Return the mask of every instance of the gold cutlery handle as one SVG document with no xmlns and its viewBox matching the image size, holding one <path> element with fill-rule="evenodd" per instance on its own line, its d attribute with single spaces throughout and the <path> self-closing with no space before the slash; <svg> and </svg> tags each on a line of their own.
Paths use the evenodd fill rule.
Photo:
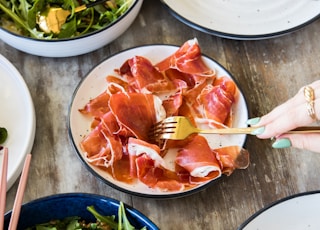
<svg viewBox="0 0 320 230">
<path fill-rule="evenodd" d="M 244 128 L 233 128 L 217 129 L 205 130 L 197 129 L 198 133 L 215 134 L 248 134 L 255 135 L 254 131 L 260 128 L 261 127 L 248 127 Z M 308 133 L 320 133 L 320 127 L 314 126 L 306 126 L 304 127 L 300 127 L 287 132 L 285 133 L 289 134 Z"/>
<path fill-rule="evenodd" d="M 215 134 L 252 134 L 253 131 L 257 129 L 257 127 L 248 127 L 244 128 L 230 128 L 212 129 L 205 130 L 201 129 L 198 129 L 198 133 Z"/>
<path fill-rule="evenodd" d="M 302 127 L 299 127 L 290 131 L 286 132 L 286 133 L 290 134 L 299 133 L 320 133 L 320 127 L 318 126 L 306 126 Z"/>
</svg>

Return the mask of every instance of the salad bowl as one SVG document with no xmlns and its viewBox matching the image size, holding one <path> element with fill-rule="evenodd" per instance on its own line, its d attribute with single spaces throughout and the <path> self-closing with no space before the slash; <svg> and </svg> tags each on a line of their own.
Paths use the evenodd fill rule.
<svg viewBox="0 0 320 230">
<path fill-rule="evenodd" d="M 126 1 L 129 5 L 125 12 L 112 22 L 102 27 L 91 32 L 80 34 L 82 35 L 73 35 L 69 37 L 61 38 L 55 38 L 48 36 L 41 38 L 42 34 L 38 39 L 33 36 L 27 36 L 21 35 L 16 32 L 12 32 L 17 30 L 16 26 L 8 18 L 8 16 L 3 13 L 4 6 L 0 4 L 0 39 L 9 45 L 21 51 L 38 56 L 49 57 L 69 57 L 84 54 L 98 49 L 110 43 L 126 31 L 136 18 L 140 10 L 143 0 L 130 0 Z M 5 21 L 8 20 L 10 24 L 5 27 Z M 32 31 L 36 31 L 35 27 Z M 38 30 L 36 34 L 40 34 Z M 9 29 L 13 27 L 13 30 Z"/>
<path fill-rule="evenodd" d="M 44 197 L 31 201 L 22 205 L 19 221 L 17 229 L 25 229 L 54 220 L 62 220 L 68 217 L 79 217 L 88 223 L 95 222 L 95 216 L 87 210 L 87 206 L 93 206 L 98 213 L 104 216 L 110 216 L 114 215 L 118 219 L 118 210 L 120 205 L 120 201 L 100 195 L 85 193 L 64 193 Z M 124 205 L 125 213 L 131 225 L 132 225 L 137 229 L 141 229 L 145 226 L 147 230 L 158 230 L 159 228 L 149 219 L 143 214 L 137 210 L 125 204 Z M 9 224 L 12 211 L 10 211 L 5 214 L 4 221 L 4 229 L 7 229 Z"/>
</svg>

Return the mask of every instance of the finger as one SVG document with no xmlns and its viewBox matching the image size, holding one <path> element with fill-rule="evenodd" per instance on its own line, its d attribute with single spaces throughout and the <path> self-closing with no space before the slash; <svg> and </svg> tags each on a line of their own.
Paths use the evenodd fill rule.
<svg viewBox="0 0 320 230">
<path fill-rule="evenodd" d="M 272 137 L 276 137 L 288 131 L 296 128 L 301 126 L 305 126 L 311 124 L 314 120 L 309 116 L 307 112 L 306 105 L 302 104 L 293 108 L 285 108 L 282 110 L 280 115 L 270 122 L 265 124 L 263 120 L 257 125 L 262 126 L 266 127 L 265 128 L 264 132 L 260 135 L 258 135 L 259 138 L 263 138 L 263 139 Z M 320 100 L 318 101 L 319 105 L 319 110 L 320 108 Z"/>
<path fill-rule="evenodd" d="M 260 121 L 257 125 L 260 126 L 265 126 L 265 130 L 263 134 L 262 134 L 257 137 L 264 138 L 269 138 L 273 136 L 277 136 L 285 132 L 300 126 L 304 126 L 309 124 L 315 121 L 309 116 L 307 108 L 307 103 L 303 91 L 304 86 L 295 96 L 286 102 L 276 108 L 268 114 L 262 117 Z M 312 84 L 315 94 L 315 102 L 314 100 L 316 116 L 320 118 L 320 81 L 316 81 L 318 82 Z"/>
<path fill-rule="evenodd" d="M 291 110 L 292 109 L 298 109 L 298 106 L 302 105 L 303 103 L 306 107 L 306 100 L 304 94 L 304 88 L 306 87 L 302 87 L 295 96 L 290 99 L 284 103 L 277 107 L 267 115 L 263 116 L 259 124 L 266 124 L 273 121 L 279 117 L 283 116 L 287 117 L 287 112 Z M 314 90 L 315 94 L 315 102 L 316 106 L 319 106 L 320 92 L 320 80 L 315 82 L 310 85 Z M 316 109 L 316 113 L 320 113 L 319 109 Z M 319 115 L 320 115 L 320 114 L 316 114 Z"/>
<path fill-rule="evenodd" d="M 281 135 L 280 139 L 286 138 L 290 140 L 291 144 L 291 146 L 296 148 L 310 150 L 308 151 L 319 152 L 320 154 L 320 144 L 319 146 L 320 140 L 320 134 L 313 133 L 310 133 L 306 134 L 289 134 Z"/>
</svg>

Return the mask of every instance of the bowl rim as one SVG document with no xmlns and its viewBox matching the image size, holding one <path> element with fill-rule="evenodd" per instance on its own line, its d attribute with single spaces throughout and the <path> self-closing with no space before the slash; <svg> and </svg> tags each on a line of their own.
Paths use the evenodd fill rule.
<svg viewBox="0 0 320 230">
<path fill-rule="evenodd" d="M 98 194 L 93 193 L 79 192 L 71 192 L 67 193 L 61 193 L 44 196 L 30 201 L 23 204 L 21 208 L 26 208 L 40 203 L 45 202 L 56 200 L 60 200 L 78 198 L 82 197 L 81 198 L 98 200 L 107 202 L 119 207 L 121 201 L 110 197 Z M 159 229 L 153 221 L 147 216 L 135 208 L 128 204 L 124 202 L 122 202 L 124 205 L 126 212 L 127 212 L 133 217 L 131 218 L 136 218 L 140 220 L 142 220 L 148 224 L 152 229 L 157 230 Z M 4 218 L 6 219 L 11 217 L 12 211 L 13 210 L 9 210 L 9 211 L 5 213 Z"/>
<path fill-rule="evenodd" d="M 133 2 L 131 5 L 124 14 L 123 14 L 116 20 L 112 22 L 106 26 L 99 30 L 94 31 L 92 32 L 77 36 L 68 38 L 54 39 L 40 39 L 17 34 L 4 28 L 0 26 L 0 30 L 1 30 L 15 37 L 25 39 L 36 42 L 47 42 L 51 43 L 64 42 L 78 40 L 83 39 L 90 36 L 103 32 L 108 29 L 114 26 L 115 26 L 123 20 L 127 15 L 131 13 L 136 6 L 137 6 L 139 1 L 142 1 L 143 3 L 143 0 L 133 0 Z M 0 38 L 1 40 L 1 35 Z"/>
<path fill-rule="evenodd" d="M 149 194 L 138 192 L 128 190 L 117 185 L 109 181 L 93 169 L 89 165 L 82 156 L 83 155 L 79 152 L 71 131 L 71 112 L 73 104 L 74 99 L 77 93 L 83 82 L 92 71 L 98 66 L 107 60 L 117 55 L 134 49 L 152 46 L 167 46 L 174 47 L 178 49 L 181 46 L 170 44 L 154 43 L 152 44 L 147 44 L 134 46 L 117 52 L 110 55 L 95 65 L 85 74 L 76 87 L 72 95 L 71 100 L 69 104 L 67 122 L 69 141 L 70 141 L 75 152 L 82 163 L 87 169 L 90 172 L 104 183 L 111 187 L 127 194 L 133 195 L 139 197 L 158 199 L 167 199 L 180 198 L 194 194 L 204 190 L 211 186 L 212 184 L 216 183 L 227 176 L 223 174 L 221 177 L 209 181 L 202 185 L 190 190 L 187 190 L 176 193 L 164 194 Z M 247 114 L 249 111 L 248 102 L 238 82 L 230 72 L 224 66 L 214 59 L 202 52 L 201 55 L 209 59 L 214 62 L 227 73 L 237 86 L 239 91 L 242 95 L 245 103 L 247 107 Z M 246 145 L 248 136 L 246 135 L 244 139 L 243 146 L 244 148 Z"/>
<path fill-rule="evenodd" d="M 276 200 L 268 204 L 260 209 L 250 216 L 239 226 L 238 226 L 237 230 L 245 230 L 247 226 L 249 226 L 252 221 L 253 221 L 261 215 L 266 214 L 264 213 L 279 205 L 285 204 L 287 202 L 291 202 L 292 200 L 302 198 L 308 196 L 312 196 L 316 195 L 317 197 L 320 193 L 320 190 L 311 190 L 309 191 L 299 192 Z M 299 203 L 298 201 L 295 202 Z"/>
</svg>

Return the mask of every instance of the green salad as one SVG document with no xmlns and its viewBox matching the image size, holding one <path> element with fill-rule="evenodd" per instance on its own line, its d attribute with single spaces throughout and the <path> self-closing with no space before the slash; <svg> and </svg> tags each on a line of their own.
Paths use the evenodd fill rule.
<svg viewBox="0 0 320 230">
<path fill-rule="evenodd" d="M 105 27 L 116 20 L 128 10 L 133 0 L 107 0 L 103 3 L 76 13 L 74 11 L 77 6 L 94 2 L 93 0 L 0 0 L 0 27 L 15 33 L 25 36 L 40 39 L 54 39 L 69 38 L 93 32 Z M 66 22 L 63 24 L 59 33 L 45 32 L 40 28 L 37 22 L 40 13 L 46 12 L 51 7 L 58 7 L 70 11 L 70 14 L 67 18 Z"/>
<path fill-rule="evenodd" d="M 62 220 L 53 220 L 47 223 L 39 224 L 33 227 L 28 228 L 25 230 L 135 230 L 135 227 L 131 225 L 131 224 L 127 218 L 124 205 L 121 201 L 118 211 L 118 221 L 116 221 L 115 216 L 104 216 L 97 212 L 93 206 L 87 207 L 87 210 L 93 214 L 97 221 L 93 223 L 87 223 L 80 218 L 76 216 L 72 217 L 68 217 Z M 144 227 L 140 230 L 146 230 L 146 227 Z"/>
</svg>

